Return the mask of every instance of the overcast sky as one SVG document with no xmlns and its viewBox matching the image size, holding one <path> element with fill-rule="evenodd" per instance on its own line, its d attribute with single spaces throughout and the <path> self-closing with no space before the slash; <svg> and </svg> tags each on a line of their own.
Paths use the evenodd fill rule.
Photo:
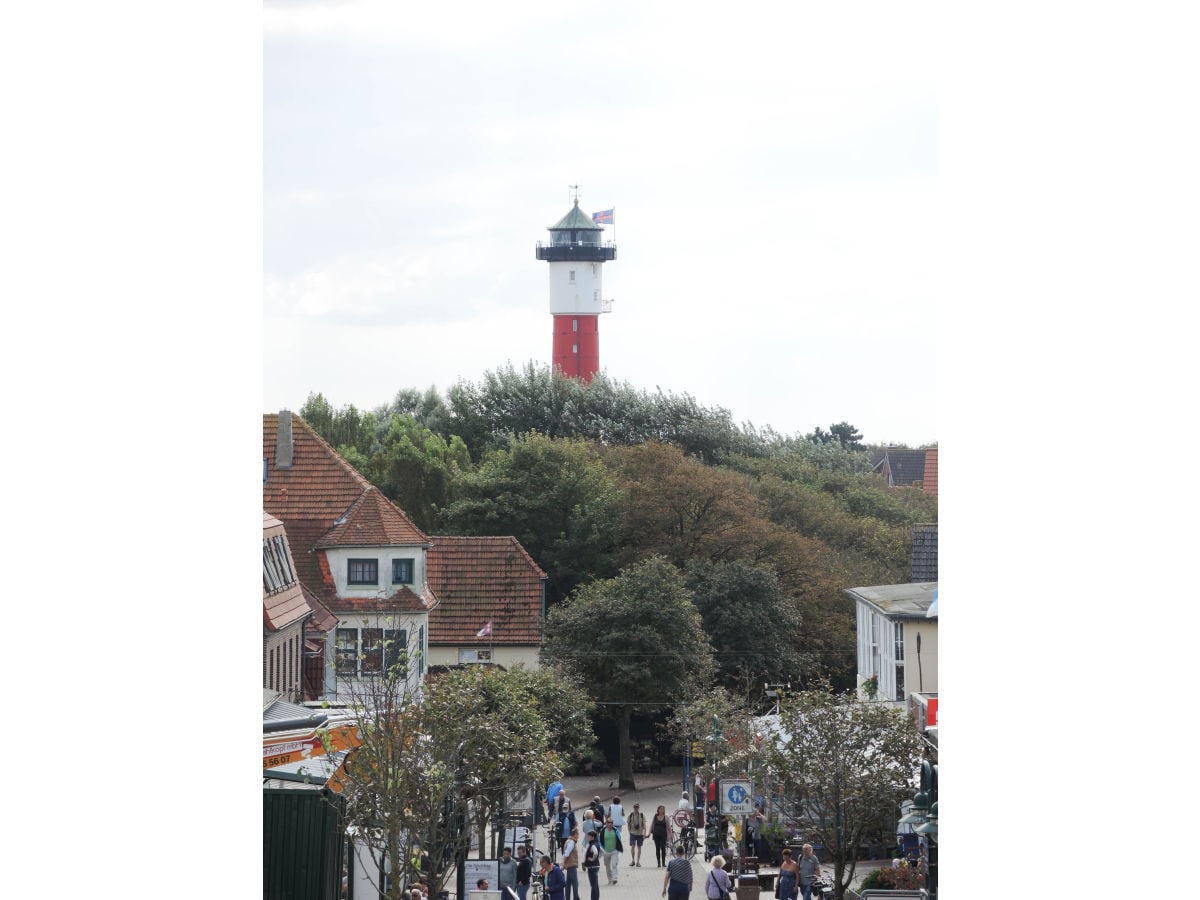
<svg viewBox="0 0 1200 900">
<path fill-rule="evenodd" d="M 872 442 L 924 443 L 938 440 L 937 311 L 933 278 L 938 110 L 929 14 L 912 5 L 855 6 L 853 11 L 719 6 L 710 14 L 693 4 L 495 4 L 470 8 L 360 1 L 347 3 L 267 2 L 264 49 L 264 411 L 299 407 L 311 391 L 367 409 L 389 401 L 399 388 L 447 387 L 509 363 L 548 362 L 551 346 L 547 264 L 534 259 L 534 245 L 570 207 L 569 185 L 578 184 L 585 212 L 615 208 L 616 260 L 604 266 L 604 296 L 615 304 L 600 321 L 601 367 L 640 388 L 688 392 L 704 404 L 728 407 L 735 419 L 793 434 L 848 419 Z"/>
</svg>

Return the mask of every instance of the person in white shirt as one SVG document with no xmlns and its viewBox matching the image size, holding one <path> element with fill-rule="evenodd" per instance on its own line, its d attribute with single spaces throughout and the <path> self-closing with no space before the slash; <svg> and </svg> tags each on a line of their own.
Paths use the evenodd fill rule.
<svg viewBox="0 0 1200 900">
<path fill-rule="evenodd" d="M 677 810 L 691 810 L 693 806 L 687 791 L 683 791 L 677 806 Z"/>
<path fill-rule="evenodd" d="M 620 802 L 620 796 L 613 796 L 612 803 L 608 811 L 608 817 L 611 819 L 613 826 L 619 837 L 623 837 L 622 831 L 625 824 L 625 818 L 623 808 Z"/>
</svg>

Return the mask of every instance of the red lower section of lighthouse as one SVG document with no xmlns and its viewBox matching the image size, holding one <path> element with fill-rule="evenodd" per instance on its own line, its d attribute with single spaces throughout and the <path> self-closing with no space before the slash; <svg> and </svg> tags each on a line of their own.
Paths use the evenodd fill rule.
<svg viewBox="0 0 1200 900">
<path fill-rule="evenodd" d="M 553 336 L 552 365 L 567 375 L 588 384 L 599 369 L 598 315 L 554 315 L 553 320 Z"/>
</svg>

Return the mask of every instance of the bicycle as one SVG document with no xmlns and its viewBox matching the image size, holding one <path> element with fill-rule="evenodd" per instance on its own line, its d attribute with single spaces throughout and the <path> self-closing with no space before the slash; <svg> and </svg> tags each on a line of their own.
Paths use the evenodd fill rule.
<svg viewBox="0 0 1200 900">
<path fill-rule="evenodd" d="M 694 825 L 686 825 L 681 829 L 679 841 L 683 844 L 686 857 L 690 859 L 696 855 L 698 848 L 698 844 L 696 838 L 696 830 Z"/>
</svg>

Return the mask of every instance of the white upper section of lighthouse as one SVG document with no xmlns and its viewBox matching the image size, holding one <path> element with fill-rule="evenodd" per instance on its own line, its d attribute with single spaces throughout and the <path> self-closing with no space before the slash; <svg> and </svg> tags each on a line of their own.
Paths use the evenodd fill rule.
<svg viewBox="0 0 1200 900">
<path fill-rule="evenodd" d="M 576 314 L 595 315 L 602 312 L 602 263 L 582 261 L 549 262 L 550 313 L 554 315 Z"/>
</svg>

